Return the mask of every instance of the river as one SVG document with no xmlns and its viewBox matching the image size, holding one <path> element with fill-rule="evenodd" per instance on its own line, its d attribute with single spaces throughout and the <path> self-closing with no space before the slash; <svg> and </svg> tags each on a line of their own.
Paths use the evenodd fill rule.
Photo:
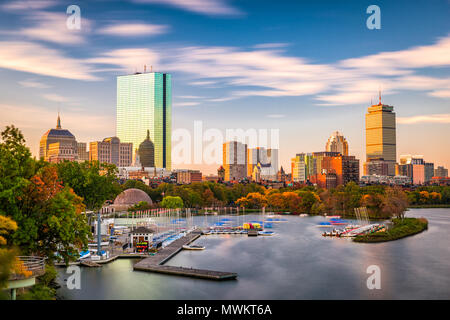
<svg viewBox="0 0 450 320">
<path fill-rule="evenodd" d="M 306 217 L 282 216 L 289 221 L 285 223 L 274 223 L 272 229 L 277 235 L 266 237 L 250 237 L 238 235 L 212 235 L 200 237 L 196 242 L 207 247 L 202 251 L 182 251 L 165 264 L 171 265 L 232 272 L 238 272 L 238 279 L 221 282 L 134 271 L 132 266 L 137 260 L 127 259 L 117 260 L 100 268 L 81 268 L 81 289 L 67 289 L 64 280 L 69 276 L 63 268 L 59 269 L 59 282 L 61 286 L 57 294 L 64 299 L 275 299 L 450 299 L 450 209 L 411 209 L 406 216 L 427 218 L 429 222 L 428 230 L 420 234 L 395 241 L 375 244 L 355 243 L 348 239 L 321 237 L 322 229 L 315 226 L 326 219 L 320 216 Z M 381 273 L 381 289 L 369 290 L 367 286 L 367 268 L 372 265 L 379 266 Z M 204 223 L 205 217 L 194 217 L 194 221 L 198 226 Z M 246 220 L 261 220 L 261 216 L 247 215 Z M 214 222 L 219 217 L 209 216 L 209 222 Z"/>
</svg>

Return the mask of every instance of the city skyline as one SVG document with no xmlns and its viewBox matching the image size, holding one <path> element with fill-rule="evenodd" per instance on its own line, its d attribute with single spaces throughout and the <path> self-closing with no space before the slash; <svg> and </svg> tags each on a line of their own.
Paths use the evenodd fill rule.
<svg viewBox="0 0 450 320">
<path fill-rule="evenodd" d="M 115 77 L 143 70 L 145 64 L 155 71 L 173 73 L 173 129 L 184 128 L 192 131 L 194 120 L 202 120 L 207 128 L 280 128 L 279 164 L 286 168 L 290 167 L 290 160 L 296 153 L 322 150 L 331 132 L 338 130 L 347 138 L 350 154 L 364 161 L 364 115 L 381 86 L 384 103 L 394 106 L 397 117 L 397 161 L 400 154 L 422 154 L 437 166 L 450 167 L 450 151 L 445 146 L 445 137 L 450 135 L 449 90 L 448 72 L 450 51 L 449 23 L 445 13 L 449 7 L 448 1 L 436 1 L 434 7 L 423 10 L 427 2 L 417 1 L 413 7 L 407 2 L 390 3 L 381 0 L 382 26 L 381 30 L 368 30 L 365 26 L 367 5 L 356 2 L 343 4 L 298 2 L 276 7 L 267 0 L 257 4 L 262 10 L 254 11 L 251 3 L 232 1 L 213 1 L 209 11 L 198 11 L 188 0 L 184 6 L 137 3 L 130 1 L 125 9 L 116 4 L 81 1 L 82 30 L 74 31 L 65 29 L 66 4 L 56 1 L 41 1 L 33 6 L 22 1 L 6 1 L 0 6 L 2 41 L 0 73 L 3 92 L 0 126 L 14 124 L 22 130 L 34 155 L 38 156 L 39 140 L 47 128 L 54 127 L 54 116 L 59 107 L 64 118 L 64 126 L 76 136 L 78 141 L 98 141 L 115 135 Z M 204 173 L 216 173 L 217 166 L 200 166 Z M 403 21 L 421 21 L 419 29 Z M 194 165 L 182 165 L 177 167 L 199 169 Z M 333 39 L 326 35 L 332 32 Z"/>
</svg>

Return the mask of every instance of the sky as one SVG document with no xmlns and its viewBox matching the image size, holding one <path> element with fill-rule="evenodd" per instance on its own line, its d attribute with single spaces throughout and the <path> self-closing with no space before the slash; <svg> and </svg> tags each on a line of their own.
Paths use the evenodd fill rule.
<svg viewBox="0 0 450 320">
<path fill-rule="evenodd" d="M 338 129 L 348 140 L 350 153 L 361 160 L 361 167 L 365 157 L 364 121 L 368 106 L 378 101 L 378 90 L 382 91 L 382 103 L 394 106 L 397 119 L 397 157 L 403 154 L 420 154 L 427 161 L 450 168 L 450 0 L 389 1 L 185 0 L 96 0 L 84 1 L 42 0 L 1 0 L 0 5 L 0 128 L 13 124 L 21 129 L 32 152 L 37 156 L 40 137 L 51 127 L 55 127 L 58 109 L 61 115 L 62 126 L 72 132 L 79 142 L 97 141 L 115 134 L 116 76 L 143 71 L 144 65 L 151 66 L 153 71 L 172 73 L 173 89 L 173 130 L 182 129 L 193 131 L 195 121 L 202 121 L 203 130 L 217 129 L 225 133 L 225 129 L 279 129 L 280 164 L 290 173 L 290 160 L 296 153 L 323 151 L 328 137 Z M 381 29 L 368 29 L 366 8 L 374 4 L 380 7 Z M 66 22 L 70 15 L 65 12 L 71 4 L 80 7 L 81 29 L 68 29 Z M 216 173 L 217 165 L 184 165 L 177 167 L 202 169 L 205 174 Z"/>
</svg>

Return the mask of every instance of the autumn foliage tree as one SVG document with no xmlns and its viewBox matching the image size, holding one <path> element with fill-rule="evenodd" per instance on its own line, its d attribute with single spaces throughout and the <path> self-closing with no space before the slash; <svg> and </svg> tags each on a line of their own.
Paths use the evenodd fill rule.
<svg viewBox="0 0 450 320">
<path fill-rule="evenodd" d="M 55 166 L 48 166 L 43 168 L 34 176 L 30 179 L 30 183 L 21 199 L 21 214 L 14 217 L 19 225 L 19 229 L 13 236 L 14 244 L 18 245 L 25 253 L 30 254 L 36 253 L 47 257 L 50 261 L 54 259 L 68 261 L 78 257 L 78 249 L 86 247 L 90 234 L 85 215 L 82 214 L 84 207 L 81 197 L 77 196 L 72 189 L 63 186 L 58 176 Z"/>
</svg>

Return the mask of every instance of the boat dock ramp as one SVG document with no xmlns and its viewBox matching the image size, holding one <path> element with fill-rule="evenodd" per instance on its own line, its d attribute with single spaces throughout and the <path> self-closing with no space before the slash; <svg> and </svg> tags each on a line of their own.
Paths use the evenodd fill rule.
<svg viewBox="0 0 450 320">
<path fill-rule="evenodd" d="M 184 245 L 187 245 L 201 236 L 203 232 L 199 229 L 196 229 L 185 236 L 176 240 L 167 246 L 160 250 L 155 255 L 145 258 L 134 265 L 134 270 L 160 273 L 193 277 L 214 280 L 221 280 L 236 279 L 237 273 L 188 268 L 173 266 L 165 266 L 164 263 L 181 251 Z"/>
</svg>

